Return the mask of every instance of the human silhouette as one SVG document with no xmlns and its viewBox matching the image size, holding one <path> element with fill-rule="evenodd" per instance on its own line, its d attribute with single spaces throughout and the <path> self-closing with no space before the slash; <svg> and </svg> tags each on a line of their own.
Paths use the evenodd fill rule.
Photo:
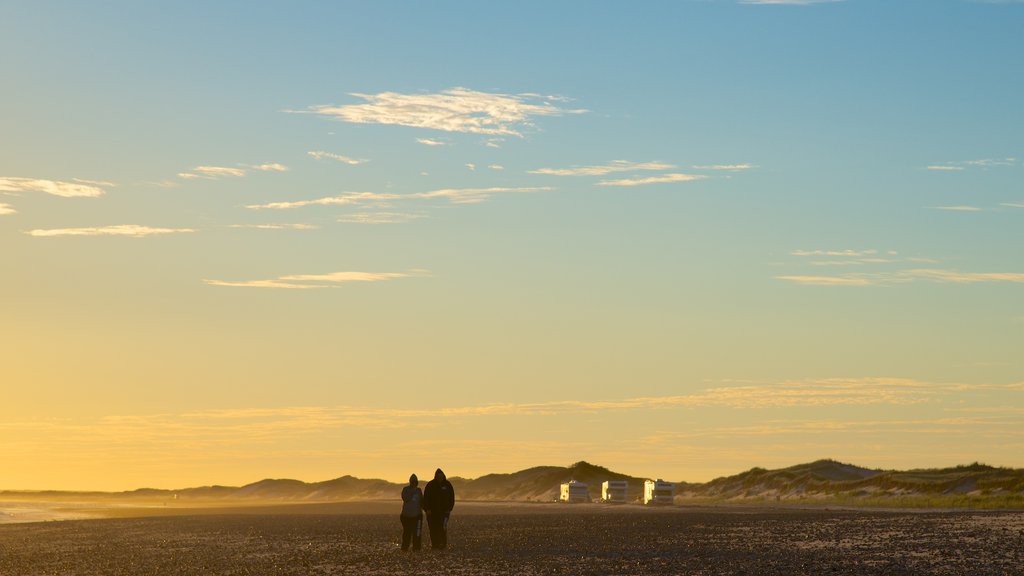
<svg viewBox="0 0 1024 576">
<path fill-rule="evenodd" d="M 418 485 L 418 479 L 416 474 L 411 474 L 408 485 L 403 488 L 402 493 L 403 507 L 400 516 L 400 520 L 403 528 L 401 550 L 404 552 L 408 550 L 411 542 L 413 551 L 420 551 L 422 541 L 422 525 L 423 517 L 421 505 L 424 496 Z"/>
<path fill-rule="evenodd" d="M 438 468 L 435 473 L 434 479 L 427 483 L 423 495 L 423 508 L 426 514 L 432 549 L 438 549 L 447 548 L 447 530 L 450 513 L 454 506 L 455 500 L 454 489 L 442 470 Z"/>
</svg>

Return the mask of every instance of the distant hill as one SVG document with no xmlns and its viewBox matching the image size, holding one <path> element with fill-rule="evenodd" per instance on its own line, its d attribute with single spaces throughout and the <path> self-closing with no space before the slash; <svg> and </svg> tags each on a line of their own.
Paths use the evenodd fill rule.
<svg viewBox="0 0 1024 576">
<path fill-rule="evenodd" d="M 880 506 L 988 507 L 1024 508 L 1024 469 L 999 468 L 978 463 L 942 469 L 891 471 L 864 468 L 831 460 L 820 460 L 776 470 L 757 468 L 704 483 L 678 482 L 675 494 L 676 503 L 712 504 L 719 503 L 815 503 Z M 308 502 L 397 499 L 403 485 L 382 480 L 343 476 L 332 480 L 310 483 L 289 479 L 266 479 L 239 487 L 211 486 L 171 490 L 145 489 L 117 493 L 83 492 L 0 492 L 0 499 L 93 500 L 127 499 L 135 501 L 160 502 L 179 500 L 183 503 Z M 572 480 L 587 483 L 592 500 L 600 497 L 601 483 L 606 480 L 628 480 L 630 501 L 639 501 L 645 478 L 630 476 L 582 461 L 567 467 L 542 466 L 504 474 L 490 474 L 473 479 L 450 477 L 460 500 L 495 501 L 552 501 L 557 499 L 560 484 Z"/>
<path fill-rule="evenodd" d="M 713 500 L 718 501 L 827 501 L 837 503 L 877 505 L 917 505 L 957 506 L 970 504 L 972 499 L 988 499 L 993 505 L 1024 506 L 1024 469 L 999 468 L 978 463 L 950 468 L 891 471 L 863 468 L 830 460 L 819 461 L 776 470 L 757 468 L 735 475 L 716 479 L 702 484 L 681 484 L 677 489 L 677 501 Z"/>
<path fill-rule="evenodd" d="M 457 478 L 450 479 L 457 494 L 466 499 L 481 500 L 548 501 L 557 500 L 561 483 L 574 480 L 588 484 L 591 498 L 599 498 L 601 494 L 601 483 L 607 480 L 628 480 L 632 499 L 638 497 L 642 491 L 644 479 L 610 471 L 606 468 L 581 461 L 567 467 L 546 466 L 532 468 L 508 474 L 489 474 L 476 479 L 468 480 Z"/>
</svg>

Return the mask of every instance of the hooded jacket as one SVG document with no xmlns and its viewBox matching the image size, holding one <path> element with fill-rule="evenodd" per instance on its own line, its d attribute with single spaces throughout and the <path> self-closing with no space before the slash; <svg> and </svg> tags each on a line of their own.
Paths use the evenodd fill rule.
<svg viewBox="0 0 1024 576">
<path fill-rule="evenodd" d="M 427 483 L 424 490 L 422 505 L 423 509 L 433 513 L 437 512 L 444 513 L 448 513 L 453 509 L 455 501 L 455 494 L 452 486 L 442 471 L 438 469 L 435 474 L 435 478 Z"/>
</svg>

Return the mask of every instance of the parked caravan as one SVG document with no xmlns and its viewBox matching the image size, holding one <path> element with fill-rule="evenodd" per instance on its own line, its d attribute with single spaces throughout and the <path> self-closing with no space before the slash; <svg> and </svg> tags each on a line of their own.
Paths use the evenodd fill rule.
<svg viewBox="0 0 1024 576">
<path fill-rule="evenodd" d="M 673 503 L 673 497 L 674 483 L 668 482 L 659 479 L 657 480 L 645 480 L 643 503 L 646 505 L 669 505 Z"/>
<path fill-rule="evenodd" d="M 589 489 L 587 483 L 578 482 L 574 480 L 570 480 L 569 482 L 561 484 L 559 501 L 570 503 L 590 502 Z"/>
<path fill-rule="evenodd" d="M 611 480 L 602 483 L 602 493 L 601 497 L 603 503 L 625 503 L 627 499 L 628 480 Z"/>
</svg>

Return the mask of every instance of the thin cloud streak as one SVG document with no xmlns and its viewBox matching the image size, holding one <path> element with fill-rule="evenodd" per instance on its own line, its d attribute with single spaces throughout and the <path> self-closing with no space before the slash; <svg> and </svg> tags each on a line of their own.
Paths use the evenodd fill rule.
<svg viewBox="0 0 1024 576">
<path fill-rule="evenodd" d="M 283 172 L 291 170 L 286 166 L 279 163 L 266 163 L 264 164 L 254 165 L 250 167 L 259 171 L 273 171 Z"/>
<path fill-rule="evenodd" d="M 961 171 L 970 168 L 979 168 L 986 169 L 996 167 L 1006 167 L 1018 165 L 1018 159 L 1013 157 L 1006 158 L 984 159 L 971 160 L 955 162 L 950 162 L 928 165 L 926 170 L 943 171 Z"/>
<path fill-rule="evenodd" d="M 702 170 L 725 171 L 741 171 L 754 169 L 757 166 L 749 164 L 740 164 L 726 165 L 723 164 L 719 165 L 701 165 L 693 166 L 693 169 Z"/>
<path fill-rule="evenodd" d="M 623 160 L 615 160 L 605 165 L 583 166 L 568 168 L 541 168 L 527 171 L 531 174 L 540 174 L 560 176 L 603 176 L 611 173 L 637 171 L 661 171 L 675 169 L 675 165 L 655 161 L 639 163 Z"/>
<path fill-rule="evenodd" d="M 837 276 L 791 275 L 789 276 L 775 276 L 776 279 L 792 282 L 803 285 L 824 286 L 867 286 L 879 284 L 873 280 L 855 275 Z"/>
<path fill-rule="evenodd" d="M 652 466 L 651 453 L 659 466 L 678 460 L 716 462 L 732 458 L 738 471 L 760 463 L 766 451 L 786 453 L 785 458 L 803 458 L 814 452 L 836 455 L 869 439 L 902 431 L 928 438 L 931 447 L 936 437 L 994 440 L 1000 444 L 1020 442 L 1019 414 L 935 414 L 948 409 L 967 408 L 988 409 L 1015 402 L 1024 386 L 940 383 L 885 377 L 787 381 L 757 384 L 713 386 L 689 394 L 588 401 L 564 401 L 400 408 L 341 405 L 328 406 L 240 407 L 178 412 L 62 419 L 6 420 L 0 423 L 0 435 L 12 438 L 4 447 L 4 456 L 14 465 L 34 462 L 40 452 L 58 455 L 67 466 L 98 466 L 116 469 L 145 467 L 141 476 L 152 478 L 157 472 L 187 464 L 221 469 L 227 463 L 275 460 L 290 466 L 298 460 L 322 461 L 391 462 L 405 454 L 444 454 L 449 461 L 459 461 L 464 474 L 495 472 L 495 465 L 527 467 L 551 459 L 568 459 L 598 452 L 611 461 Z M 632 413 L 663 415 L 651 421 L 675 421 L 665 429 L 651 428 L 639 437 L 575 438 L 557 441 L 535 434 L 524 437 L 518 430 L 594 420 L 594 416 Z M 677 425 L 694 412 L 721 414 L 729 410 L 743 410 L 743 424 Z M 324 439 L 353 436 L 382 439 L 359 449 L 336 446 L 321 449 Z M 888 420 L 875 415 L 881 406 L 916 406 L 922 416 Z M 453 441 L 447 431 L 464 424 L 468 429 L 487 423 L 486 433 Z M 823 407 L 860 407 L 857 411 L 844 410 L 843 420 L 829 420 Z M 488 424 L 500 419 L 513 420 L 515 427 Z M 466 465 L 472 462 L 479 467 L 471 472 Z M 801 408 L 806 420 L 794 415 Z"/>
<path fill-rule="evenodd" d="M 933 207 L 933 209 L 945 211 L 966 212 L 980 212 L 984 210 L 979 207 L 967 205 L 955 205 L 953 206 L 937 206 Z"/>
<path fill-rule="evenodd" d="M 495 194 L 548 192 L 555 189 L 550 187 L 520 187 L 516 188 L 502 187 L 485 188 L 443 189 L 425 192 L 406 194 L 363 192 L 349 193 L 333 197 L 289 202 L 276 202 L 265 204 L 251 205 L 245 206 L 252 210 L 271 209 L 291 209 L 315 205 L 352 205 L 366 203 L 432 199 L 443 198 L 457 204 L 479 203 L 488 199 Z"/>
<path fill-rule="evenodd" d="M 1012 272 L 962 272 L 954 270 L 936 269 L 910 269 L 889 273 L 870 273 L 829 276 L 817 275 L 795 275 L 775 276 L 776 279 L 804 285 L 825 286 L 881 286 L 910 283 L 919 280 L 935 283 L 973 284 L 982 283 L 1024 283 L 1024 273 Z"/>
<path fill-rule="evenodd" d="M 462 88 L 453 88 L 434 94 L 404 94 L 393 92 L 373 94 L 351 93 L 366 103 L 337 106 L 319 105 L 302 112 L 313 113 L 348 123 L 396 125 L 444 131 L 496 135 L 522 136 L 520 130 L 532 126 L 532 118 L 582 113 L 586 111 L 561 108 L 552 103 L 561 99 L 529 94 L 519 95 L 481 92 Z"/>
<path fill-rule="evenodd" d="M 693 175 L 678 173 L 665 174 L 665 175 L 642 178 L 632 178 L 612 180 L 602 180 L 596 184 L 602 186 L 630 187 L 653 184 L 666 183 L 683 182 L 700 180 L 708 178 L 703 175 Z"/>
<path fill-rule="evenodd" d="M 185 228 L 159 228 L 137 225 L 114 225 L 103 227 L 67 228 L 59 229 L 37 229 L 26 232 L 29 236 L 40 237 L 77 236 L 120 236 L 141 238 L 149 236 L 185 233 L 194 233 L 195 229 Z"/>
<path fill-rule="evenodd" d="M 355 213 L 340 217 L 337 221 L 341 223 L 368 224 L 395 224 L 408 222 L 427 217 L 421 214 L 390 212 L 363 212 L 361 213 Z"/>
<path fill-rule="evenodd" d="M 431 426 L 454 419 L 506 416 L 539 417 L 558 417 L 574 414 L 590 415 L 603 412 L 719 407 L 733 409 L 756 409 L 801 407 L 814 409 L 826 406 L 903 406 L 929 403 L 958 402 L 964 393 L 1024 393 L 1020 383 L 1007 385 L 977 385 L 953 383 L 935 383 L 903 378 L 868 377 L 779 382 L 772 384 L 712 387 L 688 395 L 648 396 L 596 401 L 564 400 L 529 403 L 512 403 L 420 408 L 396 408 L 349 406 L 296 406 L 265 408 L 228 408 L 193 411 L 179 414 L 166 414 L 104 417 L 96 424 L 109 428 L 110 438 L 120 442 L 133 435 L 121 435 L 124 428 L 142 428 L 147 435 L 161 436 L 170 431 L 205 433 L 228 432 L 269 435 L 287 431 L 302 432 L 349 426 L 404 428 L 420 423 Z M 65 423 L 48 420 L 42 422 L 0 423 L 0 429 L 13 430 L 29 428 L 62 427 Z M 979 417 L 954 417 L 946 421 L 975 422 Z M 812 422 L 803 422 L 803 428 L 819 427 Z"/>
<path fill-rule="evenodd" d="M 222 176 L 239 177 L 245 176 L 246 172 L 244 169 L 218 166 L 195 166 L 192 170 L 200 175 L 213 178 Z"/>
<path fill-rule="evenodd" d="M 368 272 L 346 271 L 323 274 L 308 274 L 286 275 L 270 279 L 235 281 L 204 279 L 203 282 L 211 286 L 230 287 L 286 289 L 304 290 L 330 288 L 349 283 L 371 283 L 406 278 L 427 276 L 431 273 L 427 270 L 417 269 L 406 272 Z"/>
<path fill-rule="evenodd" d="M 804 257 L 815 256 L 844 257 L 861 258 L 878 254 L 878 250 L 873 249 L 861 250 L 843 249 L 845 250 L 817 250 L 796 250 L 789 253 L 794 256 Z"/>
<path fill-rule="evenodd" d="M 364 194 L 373 194 L 371 193 L 354 193 L 351 194 L 333 197 L 328 197 L 311 200 L 296 201 L 290 202 L 274 202 L 265 204 L 253 205 L 247 205 L 246 208 L 255 210 L 270 209 L 274 209 L 278 210 L 299 208 L 301 207 L 319 205 L 347 205 L 354 204 L 358 202 L 357 198 Z"/>
<path fill-rule="evenodd" d="M 17 210 L 9 204 L 4 203 L 0 203 L 0 215 L 9 215 L 16 214 Z"/>
<path fill-rule="evenodd" d="M 310 224 L 297 223 L 293 224 L 235 224 L 229 225 L 229 228 L 242 229 L 278 230 L 314 230 L 320 228 L 318 226 Z"/>
<path fill-rule="evenodd" d="M 73 181 L 78 183 L 100 187 L 116 187 L 115 183 L 107 181 L 98 181 L 76 178 L 72 178 Z"/>
<path fill-rule="evenodd" d="M 336 161 L 350 165 L 360 165 L 369 162 L 369 160 L 352 158 L 347 156 L 320 150 L 312 151 L 306 152 L 309 156 L 317 160 L 328 159 L 336 160 Z"/>
<path fill-rule="evenodd" d="M 96 183 L 85 181 L 70 182 L 18 177 L 0 177 L 0 192 L 20 193 L 25 192 L 40 192 L 61 197 L 99 197 L 106 193 L 102 185 L 110 186 L 110 183 Z"/>
</svg>

